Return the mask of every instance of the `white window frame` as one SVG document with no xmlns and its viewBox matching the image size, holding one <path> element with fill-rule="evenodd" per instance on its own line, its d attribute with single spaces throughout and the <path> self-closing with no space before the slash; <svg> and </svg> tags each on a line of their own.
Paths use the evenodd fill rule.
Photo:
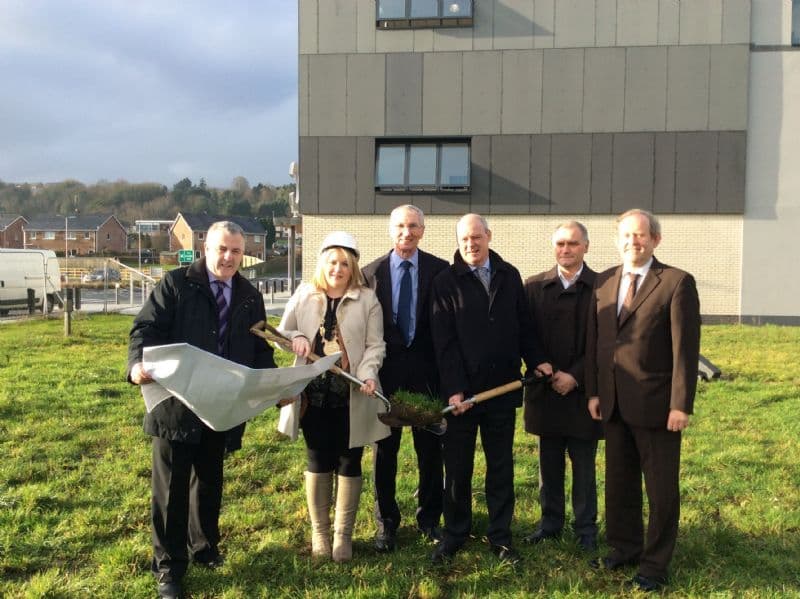
<svg viewBox="0 0 800 599">
<path fill-rule="evenodd" d="M 382 139 L 376 140 L 375 155 L 375 190 L 379 192 L 426 193 L 462 193 L 471 191 L 471 140 L 467 138 L 415 138 L 411 140 L 405 139 Z M 446 146 L 465 146 L 467 150 L 467 183 L 463 185 L 454 185 L 441 183 L 442 148 Z M 435 180 L 434 184 L 420 184 L 409 182 L 411 151 L 412 147 L 423 147 L 426 146 L 435 146 L 436 150 Z M 378 181 L 380 152 L 381 147 L 404 147 L 405 153 L 402 184 L 382 184 Z"/>
</svg>

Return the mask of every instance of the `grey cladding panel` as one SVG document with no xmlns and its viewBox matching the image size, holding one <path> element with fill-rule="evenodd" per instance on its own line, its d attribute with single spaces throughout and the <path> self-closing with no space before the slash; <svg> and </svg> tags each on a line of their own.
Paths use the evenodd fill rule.
<svg viewBox="0 0 800 599">
<path fill-rule="evenodd" d="M 299 54 L 316 54 L 318 51 L 317 18 L 318 4 L 319 0 L 299 0 L 298 16 L 299 18 Z"/>
<path fill-rule="evenodd" d="M 351 214 L 356 212 L 356 138 L 344 137 L 321 137 L 319 141 L 319 214 Z"/>
<path fill-rule="evenodd" d="M 552 135 L 551 166 L 552 213 L 572 214 L 589 212 L 590 205 L 592 135 L 582 134 Z"/>
<path fill-rule="evenodd" d="M 319 174 L 318 157 L 318 138 L 314 137 L 299 137 L 299 160 L 301 167 L 299 172 L 300 202 L 301 212 L 309 214 L 317 214 L 319 211 L 319 202 L 318 194 L 319 190 L 318 179 Z"/>
<path fill-rule="evenodd" d="M 681 0 L 680 5 L 680 45 L 721 44 L 722 28 L 722 0 Z"/>
<path fill-rule="evenodd" d="M 678 133 L 676 137 L 676 195 L 675 210 L 679 213 L 716 213 L 717 162 L 718 148 L 718 132 L 692 132 L 690 133 Z"/>
<path fill-rule="evenodd" d="M 664 131 L 666 118 L 667 47 L 628 47 L 626 51 L 626 77 L 624 131 Z"/>
<path fill-rule="evenodd" d="M 585 50 L 583 117 L 583 132 L 603 132 L 620 131 L 623 127 L 625 68 L 625 48 L 599 48 Z"/>
<path fill-rule="evenodd" d="M 423 131 L 425 135 L 456 135 L 461 133 L 462 71 L 461 52 L 446 52 L 444 53 L 429 53 L 424 55 L 423 110 Z"/>
<path fill-rule="evenodd" d="M 653 209 L 655 213 L 673 213 L 675 209 L 675 167 L 676 133 L 655 133 L 655 151 Z"/>
<path fill-rule="evenodd" d="M 373 214 L 375 210 L 375 141 L 373 137 L 359 137 L 356 142 L 356 213 L 361 214 Z"/>
<path fill-rule="evenodd" d="M 746 133 L 743 131 L 719 132 L 719 154 L 717 200 L 717 208 L 720 213 L 726 213 L 743 214 L 745 206 L 745 180 L 746 158 Z"/>
<path fill-rule="evenodd" d="M 382 136 L 385 130 L 384 121 L 385 102 L 384 98 L 385 84 L 385 54 L 355 54 L 347 56 L 347 134 L 352 136 L 361 135 Z"/>
<path fill-rule="evenodd" d="M 654 140 L 653 133 L 625 133 L 614 135 L 613 163 L 612 213 L 620 213 L 631 208 L 637 207 L 648 209 L 652 207 L 653 182 Z"/>
<path fill-rule="evenodd" d="M 494 48 L 501 49 L 525 49 L 533 47 L 534 33 L 534 2 L 530 0 L 495 0 L 490 3 L 485 3 L 487 9 L 493 8 L 493 40 Z M 477 11 L 481 4 L 476 5 L 476 18 L 480 18 Z"/>
<path fill-rule="evenodd" d="M 502 70 L 503 75 L 502 96 L 502 133 L 506 134 L 517 133 L 536 133 L 540 131 L 541 125 L 542 58 L 542 51 L 529 51 L 512 50 L 503 52 L 503 59 Z"/>
<path fill-rule="evenodd" d="M 581 130 L 583 87 L 583 50 L 579 49 L 544 50 L 543 67 L 543 97 L 542 132 L 562 133 L 577 132 Z"/>
<path fill-rule="evenodd" d="M 471 162 L 471 210 L 478 213 L 489 213 L 491 205 L 490 201 L 491 191 L 492 143 L 493 138 L 489 136 L 472 136 L 470 152 Z"/>
<path fill-rule="evenodd" d="M 668 62 L 667 130 L 678 131 L 692 131 L 708 129 L 709 71 L 710 51 L 709 46 L 675 46 L 668 49 Z"/>
<path fill-rule="evenodd" d="M 309 55 L 309 135 L 314 136 L 321 136 L 342 135 L 346 134 L 346 55 Z"/>
<path fill-rule="evenodd" d="M 500 131 L 500 120 L 501 98 L 500 100 L 502 56 L 500 52 L 482 52 L 467 52 L 463 56 L 463 72 L 462 131 L 466 134 L 492 134 Z"/>
<path fill-rule="evenodd" d="M 531 213 L 549 213 L 551 209 L 551 191 L 550 187 L 551 177 L 551 161 L 552 135 L 532 135 L 531 140 L 531 174 L 530 178 L 531 184 L 530 209 Z"/>
<path fill-rule="evenodd" d="M 386 135 L 419 135 L 422 131 L 422 55 L 405 53 L 386 55 Z"/>
<path fill-rule="evenodd" d="M 495 214 L 522 213 L 527 213 L 529 209 L 530 153 L 530 135 L 505 135 L 492 137 L 492 172 L 491 195 L 491 213 Z"/>
<path fill-rule="evenodd" d="M 342 53 L 353 52 L 357 51 L 356 28 L 357 22 L 356 7 L 359 0 L 320 0 L 319 5 L 319 53 Z"/>
<path fill-rule="evenodd" d="M 589 2 L 585 0 L 557 0 L 555 11 L 555 48 L 591 47 L 595 45 L 595 1 Z"/>
<path fill-rule="evenodd" d="M 709 107 L 709 129 L 717 129 L 742 130 L 747 128 L 748 75 L 749 63 L 749 47 L 745 45 L 732 45 L 730 46 L 715 46 L 711 48 L 710 98 Z"/>
<path fill-rule="evenodd" d="M 612 178 L 613 138 L 612 134 L 605 133 L 592 135 L 591 191 L 591 202 L 589 212 L 593 214 L 608 214 L 611 210 L 611 190 Z"/>
<path fill-rule="evenodd" d="M 629 46 L 637 46 L 656 45 L 658 42 L 659 0 L 617 0 L 617 13 L 618 17 L 617 32 L 617 44 L 622 47 Z"/>
</svg>

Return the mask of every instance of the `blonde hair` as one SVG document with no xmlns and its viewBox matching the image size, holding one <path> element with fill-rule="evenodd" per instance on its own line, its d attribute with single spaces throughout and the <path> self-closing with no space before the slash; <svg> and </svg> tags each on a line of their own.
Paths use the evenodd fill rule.
<svg viewBox="0 0 800 599">
<path fill-rule="evenodd" d="M 342 247 L 336 246 L 327 249 L 320 253 L 315 270 L 311 280 L 312 285 L 317 289 L 323 291 L 328 291 L 328 285 L 325 277 L 325 273 L 329 257 L 333 254 L 342 255 L 346 256 L 346 261 L 351 271 L 351 275 L 348 284 L 348 290 L 363 287 L 365 282 L 358 263 L 358 258 L 352 250 Z"/>
<path fill-rule="evenodd" d="M 661 226 L 659 221 L 655 215 L 649 211 L 643 209 L 635 208 L 626 211 L 617 217 L 616 222 L 617 225 L 626 218 L 633 215 L 641 215 L 648 219 L 650 236 L 655 238 L 661 236 Z"/>
</svg>

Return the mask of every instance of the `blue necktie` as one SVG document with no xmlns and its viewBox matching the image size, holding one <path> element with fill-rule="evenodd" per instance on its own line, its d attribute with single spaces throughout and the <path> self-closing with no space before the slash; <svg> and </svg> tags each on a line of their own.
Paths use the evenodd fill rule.
<svg viewBox="0 0 800 599">
<path fill-rule="evenodd" d="M 476 267 L 476 273 L 479 279 L 483 285 L 487 293 L 489 293 L 490 285 L 490 280 L 491 276 L 490 272 L 488 268 L 483 266 Z"/>
<path fill-rule="evenodd" d="M 218 336 L 218 354 L 223 355 L 224 339 L 228 323 L 228 304 L 223 293 L 227 287 L 227 283 L 220 281 L 214 281 L 217 288 L 215 298 L 218 310 L 219 329 Z"/>
<path fill-rule="evenodd" d="M 411 319 L 412 284 L 410 272 L 411 262 L 405 259 L 400 265 L 404 272 L 401 278 L 400 284 L 396 323 L 398 328 L 402 332 L 406 345 L 410 345 L 411 335 L 410 327 Z"/>
</svg>

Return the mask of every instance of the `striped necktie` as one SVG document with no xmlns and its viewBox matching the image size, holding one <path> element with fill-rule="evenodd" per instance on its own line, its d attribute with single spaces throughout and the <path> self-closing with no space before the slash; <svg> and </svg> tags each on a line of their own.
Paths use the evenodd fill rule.
<svg viewBox="0 0 800 599">
<path fill-rule="evenodd" d="M 227 287 L 225 282 L 218 280 L 214 282 L 216 286 L 216 293 L 215 298 L 218 311 L 218 320 L 219 324 L 218 333 L 218 353 L 222 356 L 224 347 L 224 339 L 227 331 L 229 306 L 225 298 L 224 292 Z"/>
</svg>

